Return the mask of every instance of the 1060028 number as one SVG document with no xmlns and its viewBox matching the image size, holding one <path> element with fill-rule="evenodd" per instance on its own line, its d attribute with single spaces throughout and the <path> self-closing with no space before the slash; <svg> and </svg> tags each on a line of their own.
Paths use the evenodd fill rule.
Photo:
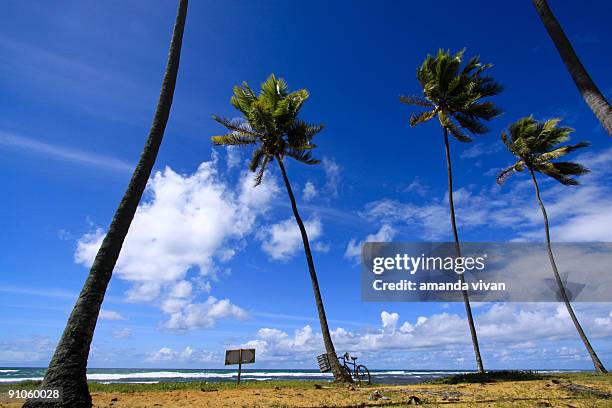
<svg viewBox="0 0 612 408">
<path fill-rule="evenodd" d="M 22 389 L 8 390 L 7 395 L 9 399 L 24 399 L 45 401 L 54 402 L 62 402 L 62 390 L 59 388 L 49 388 L 47 389 Z"/>
</svg>

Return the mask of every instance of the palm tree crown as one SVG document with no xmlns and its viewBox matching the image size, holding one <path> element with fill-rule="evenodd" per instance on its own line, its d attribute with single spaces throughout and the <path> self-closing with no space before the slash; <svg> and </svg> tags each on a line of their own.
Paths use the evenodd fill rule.
<svg viewBox="0 0 612 408">
<path fill-rule="evenodd" d="M 253 91 L 246 82 L 239 86 L 234 87 L 231 104 L 243 114 L 244 118 L 232 120 L 217 116 L 212 117 L 227 128 L 230 132 L 224 135 L 211 137 L 214 145 L 257 145 L 249 165 L 250 170 L 257 173 L 255 177 L 255 186 L 260 184 L 267 166 L 274 158 L 282 159 L 287 155 L 305 164 L 316 164 L 320 161 L 313 158 L 310 151 L 316 147 L 312 142 L 313 137 L 323 129 L 323 124 L 313 125 L 298 119 L 298 115 L 309 94 L 305 88 L 289 93 L 287 83 L 281 78 L 276 78 L 272 73 L 261 86 L 261 91 L 257 97 Z"/>
<path fill-rule="evenodd" d="M 458 141 L 469 142 L 473 139 L 462 130 L 466 129 L 473 134 L 482 134 L 488 131 L 487 127 L 482 124 L 482 120 L 489 121 L 502 113 L 492 102 L 481 99 L 496 95 L 502 91 L 502 86 L 491 77 L 482 74 L 493 65 L 482 64 L 478 56 L 472 57 L 462 69 L 461 66 L 465 50 L 460 51 L 453 55 L 448 51 L 440 49 L 436 56 L 428 55 L 425 61 L 417 70 L 417 78 L 422 86 L 424 97 L 416 96 L 401 96 L 400 101 L 409 104 L 428 108 L 428 110 L 411 115 L 409 125 L 413 126 L 428 121 L 437 115 L 442 127 L 448 130 Z"/>
<path fill-rule="evenodd" d="M 539 122 L 531 116 L 521 119 L 509 126 L 508 133 L 502 133 L 501 139 L 507 147 L 519 160 L 512 165 L 501 171 L 497 177 L 498 184 L 502 184 L 507 178 L 516 172 L 522 171 L 526 168 L 551 177 L 565 185 L 576 185 L 580 183 L 573 176 L 583 175 L 589 172 L 587 168 L 575 162 L 553 162 L 553 160 L 558 159 L 577 149 L 589 146 L 589 142 L 581 142 L 574 145 L 557 146 L 567 141 L 574 129 L 558 125 L 561 120 L 557 118 Z"/>
</svg>

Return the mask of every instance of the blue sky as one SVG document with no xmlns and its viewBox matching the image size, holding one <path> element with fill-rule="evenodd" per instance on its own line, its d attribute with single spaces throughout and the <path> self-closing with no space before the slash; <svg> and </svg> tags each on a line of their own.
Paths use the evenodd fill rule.
<svg viewBox="0 0 612 408">
<path fill-rule="evenodd" d="M 498 138 L 502 129 L 517 118 L 533 113 L 537 118 L 564 117 L 564 123 L 576 128 L 575 139 L 587 139 L 594 145 L 580 157 L 593 171 L 579 188 L 565 188 L 543 181 L 544 197 L 551 213 L 553 238 L 560 241 L 611 241 L 612 153 L 610 141 L 582 100 L 530 3 L 440 2 L 434 11 L 428 3 L 367 2 L 194 1 L 190 5 L 174 105 L 152 182 L 131 231 L 103 307 L 90 358 L 90 367 L 219 367 L 224 347 L 256 345 L 259 367 L 313 367 L 322 346 L 305 261 L 278 172 L 274 167 L 258 190 L 251 190 L 251 176 L 244 173 L 247 152 L 212 148 L 208 137 L 223 131 L 210 115 L 237 116 L 229 102 L 232 87 L 244 80 L 256 87 L 272 72 L 285 78 L 292 89 L 307 88 L 312 94 L 303 111 L 303 119 L 327 124 L 318 138 L 320 165 L 314 168 L 292 163 L 287 167 L 315 248 L 315 261 L 337 349 L 357 352 L 371 368 L 474 368 L 462 304 L 361 303 L 359 289 L 359 268 L 353 255 L 360 241 L 378 239 L 405 241 L 451 239 L 445 199 L 446 178 L 441 131 L 434 122 L 412 129 L 407 125 L 411 108 L 398 102 L 398 95 L 420 92 L 414 71 L 426 55 L 442 47 L 479 55 L 506 90 L 495 100 L 505 113 L 490 124 L 491 132 L 469 145 L 452 143 L 460 235 L 466 241 L 542 240 L 541 221 L 528 179 L 521 175 L 501 189 L 493 185 L 495 170 L 512 162 Z M 147 134 L 159 90 L 175 11 L 174 1 L 7 2 L 0 18 L 0 99 L 0 169 L 4 182 L 0 268 L 0 365 L 46 365 L 86 275 L 92 254 L 124 191 Z M 589 368 L 591 364 L 563 309 L 555 304 L 487 304 L 474 306 L 485 364 L 491 368 Z M 608 98 L 612 93 L 609 71 L 612 55 L 601 51 L 612 39 L 606 18 L 611 10 L 605 1 L 594 1 L 580 8 L 557 2 L 552 5 L 587 69 Z M 604 363 L 612 364 L 612 304 L 579 304 L 575 306 Z"/>
</svg>

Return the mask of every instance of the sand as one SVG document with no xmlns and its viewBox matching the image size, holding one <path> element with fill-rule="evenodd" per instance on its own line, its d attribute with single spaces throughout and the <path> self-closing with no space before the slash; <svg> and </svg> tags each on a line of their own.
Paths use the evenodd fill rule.
<svg viewBox="0 0 612 408">
<path fill-rule="evenodd" d="M 249 407 L 356 407 L 379 406 L 409 406 L 407 402 L 410 396 L 417 396 L 423 405 L 437 407 L 573 407 L 612 407 L 612 400 L 592 395 L 578 393 L 567 389 L 568 385 L 576 385 L 604 392 L 612 393 L 612 381 L 574 381 L 545 379 L 525 381 L 509 381 L 494 383 L 472 383 L 452 385 L 433 385 L 429 384 L 401 386 L 358 387 L 353 390 L 321 384 L 322 388 L 316 388 L 314 383 L 310 386 L 298 387 L 226 388 L 218 390 L 207 390 L 153 391 L 126 393 L 122 392 L 92 392 L 94 407 Z M 369 400 L 369 397 L 377 390 L 388 399 Z M 16 407 L 21 405 L 16 402 L 6 403 L 2 401 L 0 407 Z"/>
</svg>

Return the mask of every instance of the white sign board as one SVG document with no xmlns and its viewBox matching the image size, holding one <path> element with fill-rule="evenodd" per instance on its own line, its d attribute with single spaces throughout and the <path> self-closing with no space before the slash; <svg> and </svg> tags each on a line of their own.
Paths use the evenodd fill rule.
<svg viewBox="0 0 612 408">
<path fill-rule="evenodd" d="M 246 364 L 250 364 L 255 362 L 255 349 L 238 349 L 234 350 L 226 350 L 225 359 L 225 365 Z"/>
</svg>

